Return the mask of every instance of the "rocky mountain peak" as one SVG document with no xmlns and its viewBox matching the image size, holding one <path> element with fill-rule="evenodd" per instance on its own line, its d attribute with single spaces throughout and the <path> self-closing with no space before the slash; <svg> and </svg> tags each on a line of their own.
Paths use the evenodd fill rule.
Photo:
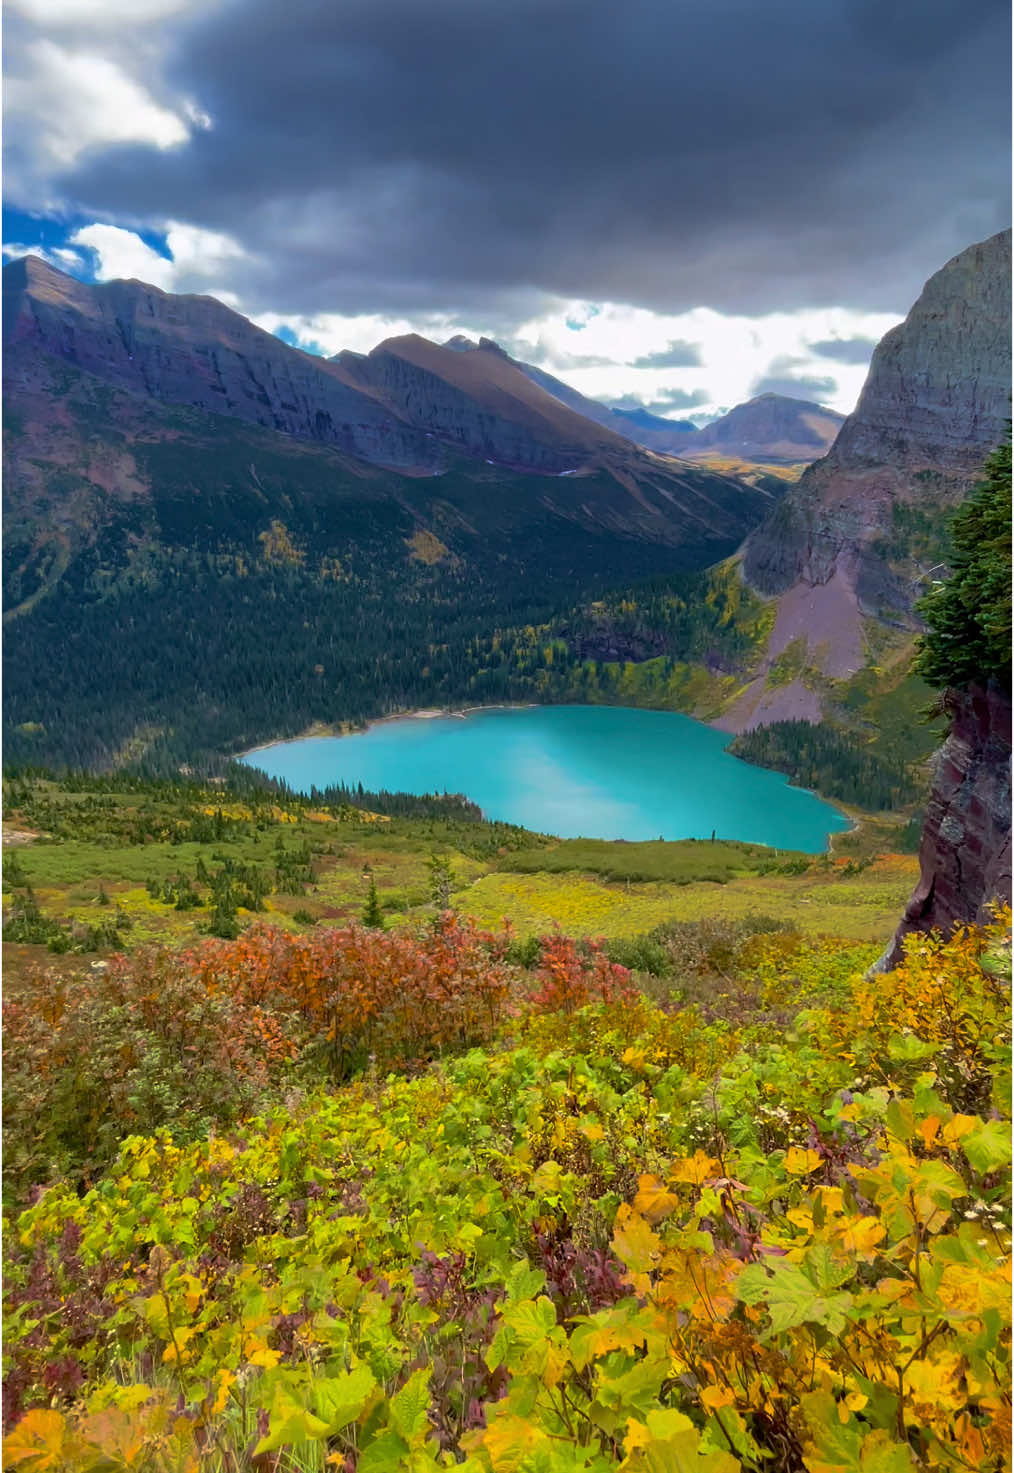
<svg viewBox="0 0 1014 1473">
<path fill-rule="evenodd" d="M 945 464 L 974 468 L 1002 436 L 1010 411 L 1011 373 L 1011 233 L 1010 229 L 965 249 L 931 277 L 903 323 L 889 332 L 878 346 L 856 409 L 844 426 L 833 451 L 835 464 L 844 467 L 869 463 Z"/>
<path fill-rule="evenodd" d="M 830 641 L 820 667 L 833 676 L 854 665 L 861 647 L 860 614 L 905 621 L 920 590 L 917 572 L 892 570 L 882 550 L 893 534 L 899 506 L 913 506 L 941 520 L 972 488 L 988 451 L 1003 438 L 1010 411 L 1011 357 L 1011 231 L 1005 231 L 958 254 L 930 279 L 903 323 L 889 332 L 876 349 L 857 408 L 845 421 L 828 455 L 812 464 L 746 546 L 743 573 L 761 592 L 789 596 L 816 617 L 816 606 L 805 590 L 834 590 L 835 621 L 844 634 Z"/>
</svg>

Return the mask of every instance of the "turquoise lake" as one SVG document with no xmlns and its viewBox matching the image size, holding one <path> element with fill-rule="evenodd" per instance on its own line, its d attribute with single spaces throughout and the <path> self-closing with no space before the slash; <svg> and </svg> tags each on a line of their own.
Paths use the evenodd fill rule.
<svg viewBox="0 0 1014 1473">
<path fill-rule="evenodd" d="M 849 828 L 849 821 L 836 809 L 805 790 L 790 787 L 784 776 L 745 763 L 723 751 L 730 737 L 676 713 L 612 707 L 558 706 L 525 708 L 491 708 L 463 716 L 409 717 L 378 723 L 362 733 L 341 737 L 308 738 L 273 744 L 248 753 L 242 760 L 302 792 L 337 784 L 415 793 L 460 792 L 479 805 L 485 816 L 560 836 L 631 840 L 701 838 L 735 839 L 810 852 L 824 851 L 831 833 Z"/>
</svg>

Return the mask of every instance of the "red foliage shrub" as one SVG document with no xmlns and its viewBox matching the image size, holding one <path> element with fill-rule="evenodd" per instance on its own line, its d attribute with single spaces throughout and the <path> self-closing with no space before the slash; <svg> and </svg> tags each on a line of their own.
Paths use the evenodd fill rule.
<svg viewBox="0 0 1014 1473">
<path fill-rule="evenodd" d="M 542 939 L 540 965 L 536 973 L 539 985 L 529 996 L 529 1005 L 535 1013 L 573 1012 L 591 1003 L 632 1002 L 638 995 L 627 969 L 609 961 L 599 945 L 581 948 L 569 937 L 557 933 Z"/>
</svg>

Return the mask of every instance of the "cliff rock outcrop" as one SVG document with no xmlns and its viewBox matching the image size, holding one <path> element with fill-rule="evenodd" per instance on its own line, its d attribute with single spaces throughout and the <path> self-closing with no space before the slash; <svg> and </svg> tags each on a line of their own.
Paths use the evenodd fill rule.
<svg viewBox="0 0 1014 1473">
<path fill-rule="evenodd" d="M 891 944 L 878 966 L 889 971 L 902 960 L 904 939 L 911 934 L 936 929 L 946 932 L 963 923 L 983 923 L 991 901 L 1011 901 L 1011 698 L 999 690 L 972 685 L 967 692 L 948 692 L 952 721 L 950 732 L 939 754 L 920 847 L 920 878 Z"/>
<path fill-rule="evenodd" d="M 778 599 L 763 667 L 720 721 L 723 728 L 739 732 L 781 717 L 781 707 L 767 704 L 766 671 L 790 647 L 804 641 L 806 665 L 826 678 L 846 680 L 866 664 L 868 640 L 863 621 L 870 618 L 905 635 L 919 627 L 912 609 L 946 557 L 945 529 L 949 513 L 966 498 L 979 479 L 986 455 L 1003 439 L 1010 412 L 1011 356 L 1011 231 L 966 248 L 931 278 L 903 323 L 887 334 L 876 349 L 857 409 L 844 423 L 828 455 L 810 465 L 743 547 L 743 577 L 755 590 Z"/>
<path fill-rule="evenodd" d="M 836 581 L 848 595 L 856 634 L 862 613 L 905 623 L 920 589 L 918 577 L 902 576 L 894 563 L 905 562 L 903 546 L 893 560 L 887 542 L 897 534 L 897 506 L 908 505 L 942 513 L 962 499 L 973 486 L 987 452 L 1002 439 L 1010 412 L 1011 354 L 1011 231 L 966 248 L 931 278 L 903 323 L 888 333 L 877 347 L 856 411 L 846 419 L 828 455 L 813 464 L 746 544 L 743 568 L 747 581 L 762 593 L 783 595 L 793 589 L 821 590 Z M 829 659 L 815 661 L 831 676 L 843 673 L 832 651 Z"/>
</svg>

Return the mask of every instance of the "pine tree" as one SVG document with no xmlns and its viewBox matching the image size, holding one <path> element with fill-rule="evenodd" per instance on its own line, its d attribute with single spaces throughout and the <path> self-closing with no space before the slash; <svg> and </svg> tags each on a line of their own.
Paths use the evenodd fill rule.
<svg viewBox="0 0 1014 1473">
<path fill-rule="evenodd" d="M 365 927 L 384 930 L 384 921 L 375 881 L 371 875 L 370 886 L 366 904 L 364 908 L 362 920 Z"/>
<path fill-rule="evenodd" d="M 1011 684 L 1011 445 L 1009 441 L 994 451 L 985 464 L 986 478 L 954 516 L 950 528 L 954 548 L 952 577 L 925 596 L 916 607 L 929 628 L 920 642 L 915 669 L 929 684 L 939 688 L 967 686 L 972 681 L 985 685 L 990 679 L 1009 691 Z"/>
</svg>

